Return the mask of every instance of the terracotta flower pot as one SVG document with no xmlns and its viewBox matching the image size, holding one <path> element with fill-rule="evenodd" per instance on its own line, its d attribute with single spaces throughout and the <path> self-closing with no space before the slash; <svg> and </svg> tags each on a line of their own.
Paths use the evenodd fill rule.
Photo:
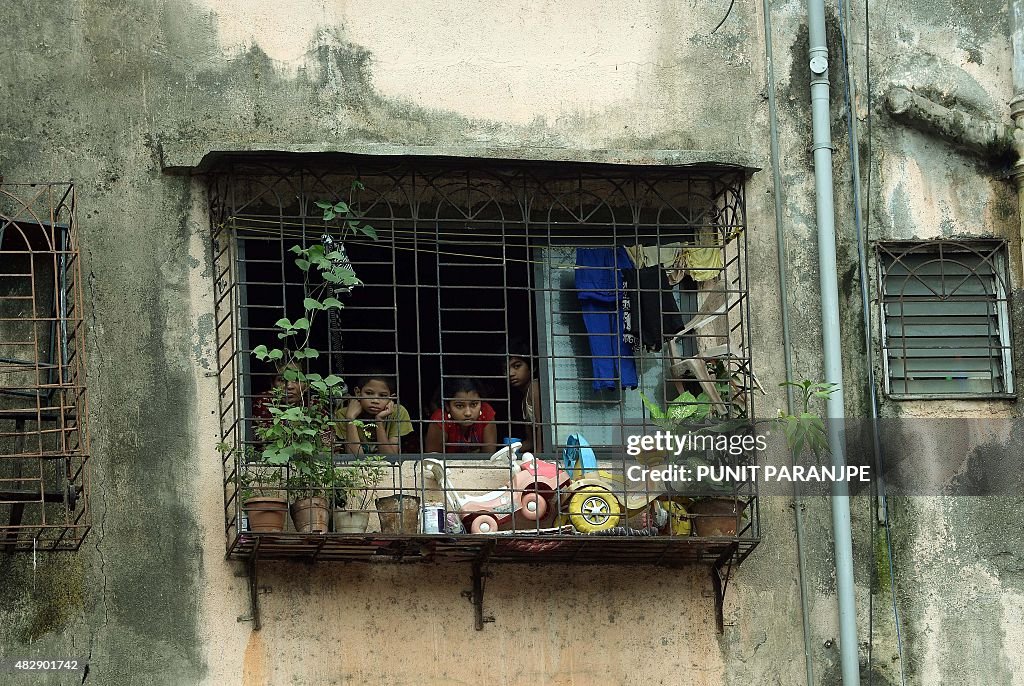
<svg viewBox="0 0 1024 686">
<path fill-rule="evenodd" d="M 737 500 L 730 498 L 713 498 L 693 503 L 689 509 L 690 513 L 695 516 L 693 521 L 696 535 L 700 537 L 730 537 L 736 535 L 738 520 L 742 515 L 740 511 L 741 503 Z"/>
<path fill-rule="evenodd" d="M 352 533 L 357 534 L 366 532 L 369 522 L 369 513 L 365 511 L 354 511 L 339 509 L 334 509 L 333 518 L 334 531 L 337 533 Z"/>
<path fill-rule="evenodd" d="M 320 497 L 314 497 L 295 501 L 291 506 L 291 514 L 296 531 L 303 533 L 327 533 L 330 519 L 330 508 L 327 499 Z"/>
<path fill-rule="evenodd" d="M 253 497 L 246 500 L 242 506 L 248 519 L 248 532 L 280 532 L 284 531 L 287 518 L 288 506 L 287 500 L 282 498 L 266 497 Z"/>
</svg>

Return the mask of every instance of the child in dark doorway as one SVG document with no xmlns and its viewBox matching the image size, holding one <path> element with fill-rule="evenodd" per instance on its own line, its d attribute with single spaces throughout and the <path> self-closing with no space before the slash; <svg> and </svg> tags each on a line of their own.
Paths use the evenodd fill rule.
<svg viewBox="0 0 1024 686">
<path fill-rule="evenodd" d="M 310 396 L 308 384 L 293 377 L 304 372 L 302 368 L 296 361 L 278 366 L 271 388 L 256 396 L 253 405 L 253 426 L 255 437 L 254 446 L 260 451 L 267 446 L 263 432 L 272 427 L 275 417 L 272 408 L 278 410 L 277 414 L 292 407 L 302 407 L 311 408 L 321 400 Z M 325 446 L 333 445 L 333 434 L 328 428 L 322 435 Z"/>
<path fill-rule="evenodd" d="M 522 451 L 543 451 L 540 427 L 540 400 L 539 383 L 534 374 L 535 366 L 530 355 L 530 346 L 523 341 L 514 340 L 509 343 L 508 369 L 509 383 L 512 392 L 510 400 L 510 418 L 512 422 L 512 430 L 516 437 L 520 437 L 523 443 Z"/>
<path fill-rule="evenodd" d="M 481 388 L 471 379 L 450 379 L 445 381 L 443 406 L 432 414 L 425 441 L 426 452 L 467 453 L 493 453 L 497 447 L 497 431 L 495 423 L 495 412 L 490 404 L 481 400 Z"/>
<path fill-rule="evenodd" d="M 267 427 L 273 422 L 273 414 L 269 411 L 271 407 L 301 406 L 306 404 L 306 396 L 307 386 L 302 382 L 295 380 L 288 381 L 285 377 L 285 373 L 288 369 L 298 373 L 302 370 L 296 362 L 278 367 L 270 388 L 255 397 L 253 407 L 253 417 L 256 427 Z"/>
<path fill-rule="evenodd" d="M 410 416 L 406 408 L 396 402 L 391 381 L 388 376 L 377 374 L 366 374 L 357 379 L 353 395 L 346 405 L 343 412 L 339 411 L 336 432 L 344 442 L 346 453 L 353 455 L 399 455 L 401 437 L 411 433 L 413 429 Z"/>
</svg>

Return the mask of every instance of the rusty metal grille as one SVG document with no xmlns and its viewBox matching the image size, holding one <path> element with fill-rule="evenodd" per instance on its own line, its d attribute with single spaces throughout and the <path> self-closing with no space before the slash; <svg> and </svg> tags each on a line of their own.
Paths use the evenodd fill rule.
<svg viewBox="0 0 1024 686">
<path fill-rule="evenodd" d="M 904 398 L 979 397 L 1012 397 L 1014 393 L 1009 308 L 1010 284 L 1008 278 L 1005 242 L 1000 240 L 937 241 L 880 243 L 877 248 L 886 391 L 891 396 Z"/>
<path fill-rule="evenodd" d="M 373 493 L 449 503 L 452 489 L 464 495 L 492 492 L 515 477 L 508 463 L 490 465 L 485 458 L 506 439 L 530 439 L 535 456 L 561 465 L 567 447 L 582 433 L 605 470 L 621 478 L 627 467 L 623 451 L 628 435 L 656 430 L 634 385 L 663 404 L 681 393 L 704 394 L 719 416 L 754 418 L 759 387 L 751 366 L 744 187 L 747 170 L 735 167 L 647 168 L 606 165 L 491 163 L 412 158 L 336 157 L 235 158 L 212 170 L 209 189 L 214 252 L 222 438 L 227 446 L 258 445 L 253 429 L 254 408 L 271 385 L 276 370 L 255 361 L 249 353 L 259 344 L 274 346 L 274 321 L 302 317 L 303 287 L 288 250 L 292 244 L 309 245 L 332 233 L 315 202 L 344 200 L 378 235 L 346 239 L 343 246 L 363 285 L 336 294 L 346 305 L 337 318 L 322 317 L 314 326 L 312 344 L 322 353 L 310 369 L 342 376 L 353 393 L 360 375 L 371 372 L 388 377 L 393 398 L 409 411 L 412 430 L 400 440 L 400 454 L 387 456 L 387 476 Z M 738 483 L 730 493 L 734 533 L 707 538 L 671 532 L 651 536 L 642 513 L 620 512 L 613 536 L 584 535 L 566 521 L 540 523 L 509 518 L 498 535 L 423 534 L 417 509 L 399 512 L 401 533 L 264 535 L 245 531 L 238 480 L 249 466 L 235 452 L 224 457 L 227 547 L 231 557 L 466 559 L 517 561 L 686 563 L 742 559 L 760 540 L 756 483 Z M 444 386 L 457 378 L 472 379 L 494 412 L 497 444 L 431 445 L 431 428 L 445 422 L 453 399 Z M 612 274 L 613 328 L 604 335 L 588 328 L 608 313 L 585 304 L 574 281 L 578 267 Z M 529 398 L 511 385 L 508 356 L 530 359 L 539 390 Z M 602 351 L 601 345 L 619 346 L 618 324 L 624 293 L 631 296 L 632 327 L 642 339 L 628 350 Z M 424 477 L 421 460 L 432 457 L 465 480 L 446 489 Z M 630 248 L 633 267 L 653 260 L 654 271 L 629 283 L 618 263 L 595 267 L 591 261 L 621 257 Z M 334 447 L 337 462 L 349 461 L 343 439 Z M 562 510 L 569 495 L 558 493 L 549 507 Z M 631 358 L 636 378 L 631 382 L 624 359 Z M 366 509 L 379 518 L 372 499 Z"/>
<path fill-rule="evenodd" d="M 0 184 L 0 545 L 7 551 L 78 550 L 89 528 L 89 460 L 81 277 L 73 185 L 68 183 Z"/>
</svg>

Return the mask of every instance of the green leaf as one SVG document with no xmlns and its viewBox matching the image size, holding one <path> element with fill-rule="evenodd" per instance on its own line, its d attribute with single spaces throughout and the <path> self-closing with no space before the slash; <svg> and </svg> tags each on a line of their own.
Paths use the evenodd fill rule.
<svg viewBox="0 0 1024 686">
<path fill-rule="evenodd" d="M 296 329 L 307 330 L 309 329 L 310 323 L 308 319 L 304 317 L 298 319 L 294 322 L 292 326 Z"/>
<path fill-rule="evenodd" d="M 349 212 L 349 206 L 344 201 L 340 201 L 334 205 L 333 208 L 335 212 L 340 214 Z"/>
<path fill-rule="evenodd" d="M 331 203 L 327 202 L 320 201 L 316 201 L 315 204 L 318 207 L 322 209 L 326 209 L 332 207 Z"/>
<path fill-rule="evenodd" d="M 310 374 L 306 375 L 305 380 L 310 382 L 317 381 L 321 381 L 323 377 L 319 374 L 315 373 Z"/>
<path fill-rule="evenodd" d="M 285 329 L 290 329 L 294 328 L 291 321 L 287 318 L 281 318 L 275 322 L 275 326 Z"/>
<path fill-rule="evenodd" d="M 327 297 L 323 302 L 324 309 L 335 308 L 343 308 L 343 303 L 339 300 L 332 297 Z"/>
<path fill-rule="evenodd" d="M 304 309 L 309 310 L 321 310 L 326 309 L 324 305 L 319 301 L 313 298 L 306 297 L 303 302 Z"/>
<path fill-rule="evenodd" d="M 329 387 L 335 386 L 342 382 L 342 378 L 334 374 L 330 374 L 329 376 L 324 379 L 324 383 Z"/>
<path fill-rule="evenodd" d="M 298 255 L 304 254 L 304 249 L 299 245 L 293 245 L 288 251 Z"/>
<path fill-rule="evenodd" d="M 308 347 L 303 350 L 306 359 L 318 358 L 320 354 L 318 350 L 314 348 Z"/>
<path fill-rule="evenodd" d="M 272 465 L 279 466 L 287 464 L 289 460 L 289 455 L 280 451 L 272 447 L 264 450 L 262 456 L 265 462 Z"/>
<path fill-rule="evenodd" d="M 666 415 L 658 405 L 651 400 L 641 391 L 639 394 L 642 401 L 650 413 L 653 419 L 665 419 Z"/>
<path fill-rule="evenodd" d="M 374 240 L 378 240 L 378 234 L 372 226 L 366 225 L 361 226 L 354 226 L 354 228 L 361 233 Z"/>
<path fill-rule="evenodd" d="M 252 354 L 254 356 L 261 361 L 264 361 L 267 357 L 269 353 L 266 346 L 262 344 L 253 349 Z"/>
<path fill-rule="evenodd" d="M 282 359 L 283 355 L 283 351 L 280 349 L 274 348 L 276 349 L 271 350 L 268 355 L 269 359 L 274 360 L 278 360 Z"/>
<path fill-rule="evenodd" d="M 331 269 L 333 265 L 329 259 L 325 256 L 318 256 L 316 257 L 311 257 L 311 260 L 315 266 L 322 271 Z"/>
<path fill-rule="evenodd" d="M 334 219 L 336 215 L 333 209 L 325 209 L 323 216 L 324 221 L 330 221 Z"/>
<path fill-rule="evenodd" d="M 328 392 L 328 387 L 326 383 L 322 381 L 315 381 L 310 384 L 313 388 L 322 392 Z"/>
<path fill-rule="evenodd" d="M 295 260 L 295 264 L 301 270 L 305 272 L 309 270 L 311 264 L 309 260 L 299 258 Z"/>
<path fill-rule="evenodd" d="M 352 181 L 351 187 L 355 190 L 365 190 L 365 186 L 361 181 L 357 179 Z"/>
</svg>

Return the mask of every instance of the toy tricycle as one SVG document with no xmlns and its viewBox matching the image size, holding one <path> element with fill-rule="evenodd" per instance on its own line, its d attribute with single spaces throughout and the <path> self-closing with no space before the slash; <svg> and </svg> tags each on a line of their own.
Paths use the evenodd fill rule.
<svg viewBox="0 0 1024 686">
<path fill-rule="evenodd" d="M 664 482 L 629 482 L 622 476 L 599 468 L 593 451 L 582 436 L 575 434 L 570 436 L 563 456 L 564 466 L 572 480 L 562 491 L 563 513 L 574 528 L 583 533 L 592 533 L 626 525 L 627 519 L 635 515 L 642 515 L 644 525 L 662 529 L 668 525 L 668 534 L 676 536 L 689 536 L 691 527 L 690 518 L 682 501 L 666 490 Z"/>
<path fill-rule="evenodd" d="M 510 461 L 512 476 L 511 482 L 502 488 L 479 495 L 463 495 L 453 487 L 447 477 L 443 462 L 429 457 L 423 461 L 423 466 L 444 490 L 447 509 L 458 514 L 469 533 L 496 533 L 501 525 L 507 523 L 517 513 L 529 521 L 538 521 L 546 515 L 551 501 L 559 490 L 570 485 L 570 476 L 554 463 L 536 459 L 528 452 L 520 460 L 516 452 L 523 445 L 516 441 L 491 455 L 490 461 Z"/>
</svg>

